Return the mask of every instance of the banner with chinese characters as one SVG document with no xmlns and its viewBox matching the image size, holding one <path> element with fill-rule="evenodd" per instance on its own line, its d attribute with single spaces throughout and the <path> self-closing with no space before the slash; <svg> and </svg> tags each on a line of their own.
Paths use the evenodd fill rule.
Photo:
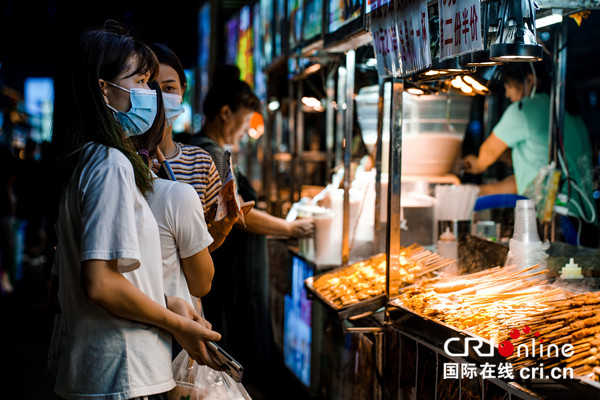
<svg viewBox="0 0 600 400">
<path fill-rule="evenodd" d="M 480 16 L 480 0 L 438 0 L 439 6 L 440 45 L 440 60 L 444 60 L 449 58 L 479 50 L 483 50 L 483 45 Z"/>
<path fill-rule="evenodd" d="M 405 77 L 415 72 L 431 66 L 431 56 L 429 42 L 429 36 L 428 14 L 426 0 L 391 0 L 386 4 L 381 5 L 371 12 L 371 28 L 377 61 L 378 73 L 379 77 Z"/>
<path fill-rule="evenodd" d="M 431 64 L 430 39 L 427 4 L 427 0 L 394 0 L 393 2 L 396 10 L 398 39 L 400 50 L 401 77 L 405 77 L 432 65 Z"/>
<path fill-rule="evenodd" d="M 373 10 L 371 17 L 371 30 L 377 63 L 378 76 L 382 78 L 385 77 L 399 77 L 401 73 L 400 59 L 397 30 L 394 6 L 392 1 Z"/>
</svg>

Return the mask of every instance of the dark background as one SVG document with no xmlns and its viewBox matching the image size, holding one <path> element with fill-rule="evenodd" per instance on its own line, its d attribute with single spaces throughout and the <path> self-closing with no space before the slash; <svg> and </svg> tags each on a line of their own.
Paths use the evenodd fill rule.
<svg viewBox="0 0 600 400">
<path fill-rule="evenodd" d="M 180 57 L 185 68 L 190 68 L 196 65 L 197 52 L 198 10 L 204 1 L 194 1 L 170 0 L 163 2 L 154 2 L 135 0 L 73 1 L 45 0 L 1 0 L 0 5 L 0 77 L 7 86 L 22 92 L 24 78 L 32 76 L 55 76 L 57 69 L 64 66 L 65 54 L 78 34 L 87 29 L 100 26 L 108 19 L 115 19 L 130 28 L 133 35 L 147 42 L 158 41 L 170 46 Z M 223 26 L 225 20 L 244 5 L 250 2 L 237 0 L 213 1 L 214 15 L 213 26 Z M 223 29 L 212 30 L 217 37 L 224 37 Z M 223 57 L 225 49 L 217 48 L 217 58 Z M 224 39 L 217 42 L 224 43 Z"/>
</svg>

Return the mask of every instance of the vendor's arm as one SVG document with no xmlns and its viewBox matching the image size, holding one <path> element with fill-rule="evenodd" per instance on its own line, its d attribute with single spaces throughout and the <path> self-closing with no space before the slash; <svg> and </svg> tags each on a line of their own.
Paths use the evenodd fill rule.
<svg viewBox="0 0 600 400">
<path fill-rule="evenodd" d="M 463 161 L 464 163 L 465 172 L 472 174 L 480 174 L 486 170 L 491 165 L 498 160 L 498 159 L 508 148 L 507 144 L 493 132 L 492 132 L 482 144 L 480 148 L 478 156 L 470 155 L 466 156 Z"/>
<path fill-rule="evenodd" d="M 284 219 L 273 216 L 263 211 L 253 208 L 248 213 L 245 217 L 246 230 L 252 233 L 266 235 L 274 235 L 287 236 L 299 238 L 309 237 L 313 235 L 314 231 L 314 223 L 309 219 L 300 219 L 292 222 L 288 222 Z"/>
<path fill-rule="evenodd" d="M 514 175 L 510 175 L 502 180 L 501 181 L 479 185 L 479 195 L 481 196 L 486 195 L 511 193 L 516 194 L 517 192 L 517 187 L 515 177 Z"/>
</svg>

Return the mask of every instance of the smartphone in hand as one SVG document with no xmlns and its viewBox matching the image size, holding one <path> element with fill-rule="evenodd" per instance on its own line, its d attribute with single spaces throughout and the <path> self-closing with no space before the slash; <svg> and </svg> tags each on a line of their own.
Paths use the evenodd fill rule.
<svg viewBox="0 0 600 400">
<path fill-rule="evenodd" d="M 207 347 L 214 359 L 220 366 L 223 370 L 237 382 L 241 382 L 243 374 L 244 368 L 224 350 L 214 342 L 208 340 Z"/>
</svg>

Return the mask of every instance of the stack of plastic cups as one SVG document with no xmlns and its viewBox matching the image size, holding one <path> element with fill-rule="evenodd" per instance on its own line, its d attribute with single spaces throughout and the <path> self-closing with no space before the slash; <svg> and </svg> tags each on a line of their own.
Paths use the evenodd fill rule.
<svg viewBox="0 0 600 400">
<path fill-rule="evenodd" d="M 547 245 L 540 241 L 537 225 L 535 207 L 532 200 L 517 200 L 515 210 L 515 218 L 513 238 L 509 240 L 509 250 L 505 265 L 518 265 L 521 269 L 525 269 L 537 264 L 541 267 L 531 271 L 533 273 L 545 269 L 547 265 L 547 260 L 548 256 L 546 252 Z"/>
</svg>

